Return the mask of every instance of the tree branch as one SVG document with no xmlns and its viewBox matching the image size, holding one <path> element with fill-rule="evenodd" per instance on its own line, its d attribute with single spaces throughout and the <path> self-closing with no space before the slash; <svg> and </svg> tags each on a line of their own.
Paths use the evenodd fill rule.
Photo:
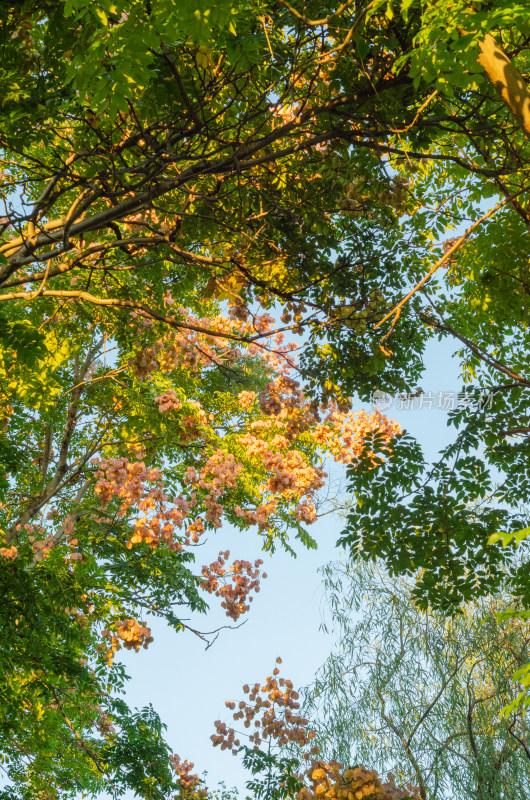
<svg viewBox="0 0 530 800">
<path fill-rule="evenodd" d="M 530 138 L 530 93 L 520 72 L 514 67 L 509 59 L 490 34 L 486 34 L 483 40 L 479 40 L 480 55 L 478 61 L 483 68 L 489 80 L 516 120 L 519 126 L 526 136 Z"/>
</svg>

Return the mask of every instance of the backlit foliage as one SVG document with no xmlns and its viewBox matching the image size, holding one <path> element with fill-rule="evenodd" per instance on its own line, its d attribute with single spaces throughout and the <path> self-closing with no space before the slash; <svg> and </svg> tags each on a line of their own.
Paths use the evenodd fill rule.
<svg viewBox="0 0 530 800">
<path fill-rule="evenodd" d="M 152 615 L 185 632 L 213 594 L 233 621 L 247 611 L 263 573 L 242 549 L 229 568 L 221 530 L 226 523 L 259 536 L 265 550 L 315 545 L 310 527 L 322 511 L 328 458 L 349 470 L 350 511 L 340 544 L 359 558 L 382 559 L 392 571 L 414 576 L 417 603 L 446 609 L 496 590 L 509 572 L 512 588 L 526 601 L 530 596 L 527 564 L 489 540 L 492 533 L 518 531 L 525 523 L 520 508 L 528 499 L 528 260 L 528 58 L 530 7 L 510 0 L 435 2 L 428 0 L 348 0 L 340 5 L 318 0 L 198 0 L 23 0 L 2 5 L 0 248 L 0 631 L 7 646 L 0 656 L 0 749 L 10 798 L 91 796 L 105 790 L 155 798 L 186 790 L 187 765 L 172 770 L 160 720 L 149 707 L 133 713 L 118 697 L 125 679 L 117 648 L 144 649 Z M 433 465 L 426 462 L 419 443 L 380 413 L 352 412 L 351 396 L 367 402 L 375 389 L 394 395 L 416 391 L 428 345 L 441 338 L 456 347 L 467 400 L 492 395 L 490 407 L 467 402 L 448 417 L 457 435 Z M 221 557 L 204 566 L 196 563 L 196 547 L 218 531 Z"/>
</svg>

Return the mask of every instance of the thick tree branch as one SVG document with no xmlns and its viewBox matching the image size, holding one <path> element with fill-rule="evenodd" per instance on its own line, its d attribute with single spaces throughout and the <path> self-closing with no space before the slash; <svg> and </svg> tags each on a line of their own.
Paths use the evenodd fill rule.
<svg viewBox="0 0 530 800">
<path fill-rule="evenodd" d="M 480 55 L 478 61 L 483 68 L 496 91 L 515 118 L 526 136 L 530 138 L 530 93 L 521 74 L 513 65 L 509 59 L 490 34 L 486 34 L 483 40 L 479 40 Z"/>
</svg>

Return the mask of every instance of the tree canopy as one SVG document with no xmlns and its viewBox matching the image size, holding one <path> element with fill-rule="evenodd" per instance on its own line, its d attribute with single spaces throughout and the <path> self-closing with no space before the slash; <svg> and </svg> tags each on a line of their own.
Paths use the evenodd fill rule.
<svg viewBox="0 0 530 800">
<path fill-rule="evenodd" d="M 1 629 L 10 648 L 1 654 L 4 674 L 0 735 L 13 797 L 73 796 L 111 786 L 118 795 L 130 786 L 143 797 L 165 796 L 176 787 L 158 717 L 146 708 L 135 718 L 117 697 L 124 675 L 113 654 L 122 646 L 138 650 L 151 642 L 146 614 L 162 615 L 176 630 L 186 630 L 182 609 L 207 610 L 203 592 L 217 595 L 232 621 L 245 612 L 262 575 L 260 563 L 237 558 L 229 573 L 225 548 L 211 565 L 195 566 L 193 545 L 224 522 L 259 531 L 265 547 L 315 545 L 308 527 L 319 514 L 326 456 L 348 465 L 351 509 L 341 541 L 356 558 L 381 559 L 392 572 L 414 576 L 417 601 L 447 610 L 496 590 L 506 578 L 525 606 L 530 600 L 528 567 L 496 534 L 512 535 L 525 526 L 528 491 L 528 180 L 530 7 L 512 0 L 348 0 L 341 4 L 276 0 L 197 2 L 170 0 L 25 0 L 1 3 L 0 378 L 3 420 L 0 441 Z M 426 462 L 420 443 L 379 412 L 355 414 L 351 397 L 417 392 L 428 342 L 451 341 L 458 353 L 465 401 L 449 416 L 456 436 L 433 465 Z"/>
<path fill-rule="evenodd" d="M 505 800 L 528 797 L 530 763 L 526 714 L 520 709 L 506 720 L 501 711 L 513 698 L 512 674 L 528 662 L 530 641 L 527 626 L 514 619 L 498 619 L 514 600 L 504 592 L 468 605 L 460 616 L 449 619 L 438 612 L 422 612 L 412 600 L 410 579 L 391 578 L 377 566 L 334 563 L 323 569 L 328 609 L 327 625 L 337 639 L 332 653 L 316 675 L 314 683 L 304 690 L 304 711 L 309 717 L 323 755 L 346 762 L 367 759 L 382 772 L 392 771 L 400 785 L 408 781 L 418 786 L 420 797 L 435 800 L 448 798 Z"/>
</svg>

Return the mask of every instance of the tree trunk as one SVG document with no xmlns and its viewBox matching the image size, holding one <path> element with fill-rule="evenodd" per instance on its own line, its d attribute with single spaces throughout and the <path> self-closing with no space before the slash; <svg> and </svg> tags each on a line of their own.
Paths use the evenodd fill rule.
<svg viewBox="0 0 530 800">
<path fill-rule="evenodd" d="M 530 93 L 520 72 L 512 65 L 510 60 L 497 44 L 491 34 L 486 34 L 483 40 L 478 42 L 481 52 L 478 61 L 483 68 L 498 94 L 502 99 L 515 117 L 519 125 L 524 132 L 526 136 L 530 138 Z"/>
</svg>

